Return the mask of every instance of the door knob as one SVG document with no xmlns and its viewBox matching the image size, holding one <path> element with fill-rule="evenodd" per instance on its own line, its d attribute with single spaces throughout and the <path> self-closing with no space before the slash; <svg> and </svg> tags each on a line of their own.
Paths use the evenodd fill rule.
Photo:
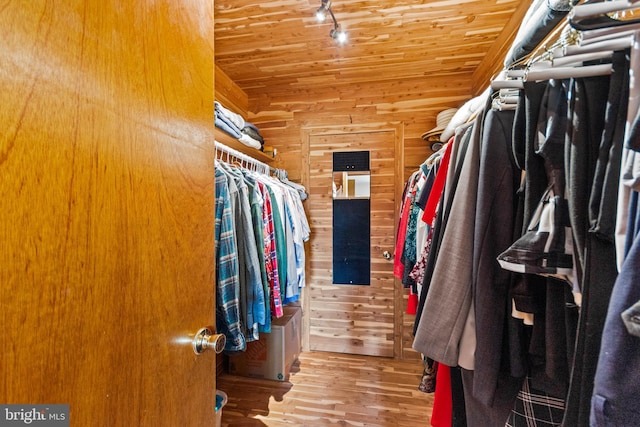
<svg viewBox="0 0 640 427">
<path fill-rule="evenodd" d="M 200 329 L 195 335 L 192 344 L 194 353 L 198 355 L 209 349 L 213 349 L 216 354 L 220 354 L 224 349 L 226 342 L 226 335 L 213 333 L 212 329 L 206 327 Z"/>
<path fill-rule="evenodd" d="M 385 259 L 389 260 L 391 259 L 391 255 L 390 252 L 385 250 L 382 254 Z"/>
</svg>

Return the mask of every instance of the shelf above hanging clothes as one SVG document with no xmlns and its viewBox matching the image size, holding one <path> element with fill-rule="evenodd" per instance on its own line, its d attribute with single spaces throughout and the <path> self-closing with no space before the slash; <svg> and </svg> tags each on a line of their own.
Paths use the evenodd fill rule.
<svg viewBox="0 0 640 427">
<path fill-rule="evenodd" d="M 273 163 L 275 160 L 275 158 L 263 152 L 251 147 L 245 145 L 237 139 L 216 127 L 215 132 L 215 137 L 216 141 L 218 141 L 231 148 L 265 163 Z"/>
</svg>

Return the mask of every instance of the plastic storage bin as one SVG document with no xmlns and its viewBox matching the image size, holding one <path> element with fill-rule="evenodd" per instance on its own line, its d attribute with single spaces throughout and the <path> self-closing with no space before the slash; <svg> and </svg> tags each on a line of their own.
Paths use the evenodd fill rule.
<svg viewBox="0 0 640 427">
<path fill-rule="evenodd" d="M 223 407 L 227 404 L 228 397 L 226 393 L 220 390 L 216 390 L 216 403 L 215 407 L 216 423 L 216 427 L 221 427 L 222 413 Z"/>
</svg>

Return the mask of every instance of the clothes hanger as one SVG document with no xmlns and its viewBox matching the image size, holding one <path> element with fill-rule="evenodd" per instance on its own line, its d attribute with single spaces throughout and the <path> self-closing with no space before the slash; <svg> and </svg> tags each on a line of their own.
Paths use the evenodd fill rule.
<svg viewBox="0 0 640 427">
<path fill-rule="evenodd" d="M 569 20 L 581 20 L 587 18 L 601 16 L 615 12 L 619 12 L 633 9 L 635 7 L 640 7 L 638 0 L 630 1 L 632 0 L 613 0 L 611 1 L 601 1 L 579 4 L 574 6 L 569 13 Z"/>
<path fill-rule="evenodd" d="M 578 45 L 585 46 L 590 44 L 623 37 L 628 36 L 632 36 L 640 27 L 640 23 L 635 24 L 624 27 L 616 27 L 582 31 L 579 32 L 579 40 Z"/>
<path fill-rule="evenodd" d="M 491 109 L 499 111 L 515 110 L 519 99 L 519 90 L 507 88 L 508 89 L 501 89 L 495 92 L 491 96 Z"/>
<path fill-rule="evenodd" d="M 543 53 L 534 52 L 524 62 L 524 58 L 502 72 L 495 78 L 491 80 L 491 88 L 495 90 L 506 89 L 522 89 L 525 81 L 541 81 L 551 79 L 577 78 L 612 74 L 612 64 L 583 65 L 584 62 L 609 61 L 614 51 L 627 49 L 632 46 L 634 29 L 640 28 L 640 18 L 623 20 L 613 18 L 606 14 L 615 12 L 622 13 L 640 7 L 640 0 L 614 0 L 609 1 L 576 5 L 570 10 L 568 21 L 553 32 L 557 40 L 548 48 L 546 43 L 542 45 Z"/>
<path fill-rule="evenodd" d="M 586 62 L 607 61 L 611 59 L 614 51 L 621 50 L 630 46 L 631 39 L 624 39 L 613 41 L 609 41 L 598 46 L 593 45 L 591 49 L 586 49 L 567 47 L 563 52 L 559 52 L 561 56 L 554 56 L 553 52 L 549 52 L 548 58 L 531 64 L 527 69 L 514 71 L 510 73 L 510 77 L 516 77 L 525 79 L 534 77 L 536 72 L 561 68 L 566 70 L 559 74 L 565 75 L 572 68 L 577 70 L 575 77 L 585 77 L 591 75 L 592 71 L 596 76 L 602 71 L 606 70 L 606 67 L 600 67 L 592 68 L 596 65 L 582 65 Z M 605 64 L 596 64 L 599 65 L 607 65 Z"/>
<path fill-rule="evenodd" d="M 626 49 L 630 47 L 633 39 L 633 34 L 592 43 L 585 45 L 575 45 L 567 46 L 561 49 L 557 48 L 552 52 L 553 58 L 563 57 L 587 53 L 603 52 L 603 54 Z"/>
<path fill-rule="evenodd" d="M 559 66 L 551 61 L 547 63 L 536 67 L 532 66 L 523 70 L 511 70 L 506 72 L 507 79 L 492 81 L 491 85 L 492 89 L 523 88 L 526 81 L 540 81 L 552 79 L 558 79 L 577 78 L 607 75 L 612 73 L 612 67 L 611 63 L 591 65 Z M 565 57 L 563 63 L 569 65 L 578 62 L 582 63 L 586 56 L 576 57 Z M 611 56 L 613 51 L 603 53 L 599 52 L 589 56 L 590 60 L 603 59 Z"/>
<path fill-rule="evenodd" d="M 528 55 L 511 64 L 508 68 L 504 70 L 495 78 L 491 80 L 491 88 L 495 90 L 504 89 L 524 89 L 525 74 L 532 64 L 541 63 L 551 60 L 554 56 L 553 52 L 560 49 L 577 42 L 577 31 L 571 29 L 566 22 L 564 22 L 553 29 L 537 49 L 535 49 Z"/>
<path fill-rule="evenodd" d="M 492 109 L 498 111 L 513 111 L 517 109 L 517 104 L 503 104 L 499 102 L 499 100 L 494 99 L 492 102 Z"/>
<path fill-rule="evenodd" d="M 551 59 L 552 66 L 557 66 L 562 67 L 572 65 L 581 64 L 585 62 L 589 62 L 593 61 L 610 60 L 613 54 L 613 50 L 607 51 L 602 51 L 582 53 L 578 53 L 571 55 Z M 541 65 L 537 68 L 543 68 Z"/>
<path fill-rule="evenodd" d="M 542 81 L 552 79 L 558 79 L 579 78 L 597 76 L 612 74 L 612 64 L 599 64 L 597 65 L 580 66 L 558 67 L 552 67 L 544 69 L 528 71 L 524 78 L 525 81 Z"/>
<path fill-rule="evenodd" d="M 591 65 L 581 65 L 587 61 L 605 61 L 610 59 L 614 51 L 624 50 L 630 47 L 633 41 L 633 36 L 625 36 L 593 43 L 584 46 L 570 45 L 563 44 L 549 51 L 544 55 L 537 58 L 524 70 L 513 70 L 507 73 L 507 77 L 516 78 L 521 78 L 525 81 L 539 81 L 551 79 L 579 78 L 612 74 L 612 65 L 608 63 Z"/>
<path fill-rule="evenodd" d="M 509 73 L 510 77 L 517 78 L 526 78 L 531 71 L 541 71 L 546 69 L 573 66 L 579 66 L 580 68 L 584 68 L 583 62 L 590 62 L 610 60 L 613 55 L 613 50 L 597 52 L 577 54 L 555 58 L 549 56 L 549 58 L 532 64 L 526 69 L 522 70 L 514 70 Z"/>
<path fill-rule="evenodd" d="M 498 97 L 499 101 L 503 104 L 517 104 L 517 103 L 519 99 L 519 90 L 509 89 L 503 89 L 498 92 Z"/>
<path fill-rule="evenodd" d="M 491 89 L 495 90 L 508 89 L 523 89 L 524 85 L 521 77 L 514 77 L 508 75 L 509 70 L 502 70 L 496 77 L 491 80 L 490 85 Z"/>
<path fill-rule="evenodd" d="M 569 13 L 568 20 L 571 27 L 582 31 L 606 28 L 630 26 L 640 23 L 640 18 L 630 19 L 624 19 L 627 12 L 633 15 L 633 9 L 640 8 L 640 4 L 637 0 L 633 1 L 627 0 L 615 0 L 611 1 L 606 1 L 582 4 L 574 6 Z"/>
</svg>

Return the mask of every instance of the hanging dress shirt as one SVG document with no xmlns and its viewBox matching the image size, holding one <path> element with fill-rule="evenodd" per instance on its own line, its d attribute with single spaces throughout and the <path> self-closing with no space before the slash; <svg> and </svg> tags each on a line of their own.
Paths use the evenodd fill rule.
<svg viewBox="0 0 640 427">
<path fill-rule="evenodd" d="M 230 200 L 228 182 L 226 175 L 222 171 L 216 170 L 215 174 L 216 192 L 215 214 L 216 276 L 217 301 L 216 318 L 217 330 L 226 336 L 226 342 L 225 349 L 231 351 L 244 350 L 246 345 L 245 338 L 242 331 L 239 308 L 239 282 L 237 258 L 237 248 L 235 240 L 233 213 Z"/>
<path fill-rule="evenodd" d="M 263 212 L 263 225 L 264 247 L 266 262 L 266 271 L 268 280 L 270 285 L 271 295 L 270 303 L 272 315 L 278 318 L 282 317 L 283 313 L 278 266 L 277 246 L 274 228 L 273 211 L 271 201 L 271 197 L 266 185 L 258 181 L 258 185 L 264 201 Z"/>
</svg>

